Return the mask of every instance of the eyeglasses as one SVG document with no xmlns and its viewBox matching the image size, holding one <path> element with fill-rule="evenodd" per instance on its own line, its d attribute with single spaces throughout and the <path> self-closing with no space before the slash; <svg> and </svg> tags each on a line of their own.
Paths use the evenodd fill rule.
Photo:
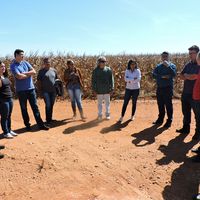
<svg viewBox="0 0 200 200">
<path fill-rule="evenodd" d="M 102 61 L 104 60 L 100 61 L 100 63 L 106 63 L 106 61 Z"/>
</svg>

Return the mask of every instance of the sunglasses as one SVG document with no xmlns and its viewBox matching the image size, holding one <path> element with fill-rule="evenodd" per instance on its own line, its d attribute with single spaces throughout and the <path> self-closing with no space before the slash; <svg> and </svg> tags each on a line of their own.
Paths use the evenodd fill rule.
<svg viewBox="0 0 200 200">
<path fill-rule="evenodd" d="M 106 63 L 106 61 L 100 61 L 100 63 Z"/>
<path fill-rule="evenodd" d="M 162 55 L 162 57 L 170 57 L 167 55 Z"/>
<path fill-rule="evenodd" d="M 198 54 L 196 52 L 190 52 L 189 55 L 191 55 Z"/>
</svg>

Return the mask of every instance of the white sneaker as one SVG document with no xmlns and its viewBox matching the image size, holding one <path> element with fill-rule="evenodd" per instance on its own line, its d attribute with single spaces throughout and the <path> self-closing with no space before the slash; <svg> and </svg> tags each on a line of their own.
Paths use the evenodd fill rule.
<svg viewBox="0 0 200 200">
<path fill-rule="evenodd" d="M 199 193 L 196 197 L 197 200 L 200 199 L 200 195 Z"/>
<path fill-rule="evenodd" d="M 123 121 L 123 117 L 120 117 L 119 122 L 122 122 Z"/>
<path fill-rule="evenodd" d="M 134 115 L 133 117 L 132 115 L 130 120 L 133 121 L 135 119 Z"/>
<path fill-rule="evenodd" d="M 4 137 L 8 139 L 10 139 L 14 138 L 12 134 L 10 133 L 6 133 L 8 134 L 4 134 Z"/>
<path fill-rule="evenodd" d="M 110 120 L 110 116 L 106 116 L 106 119 L 109 120 Z"/>
<path fill-rule="evenodd" d="M 11 130 L 10 133 L 12 136 L 17 136 L 19 135 Z"/>
</svg>

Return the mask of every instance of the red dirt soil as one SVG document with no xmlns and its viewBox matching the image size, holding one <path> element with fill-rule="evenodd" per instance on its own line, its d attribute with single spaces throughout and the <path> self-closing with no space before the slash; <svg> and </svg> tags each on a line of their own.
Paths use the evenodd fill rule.
<svg viewBox="0 0 200 200">
<path fill-rule="evenodd" d="M 25 132 L 18 101 L 14 101 L 14 109 L 12 117 L 12 126 L 15 131 L 19 133 L 19 136 L 11 140 L 1 138 L 0 144 L 6 144 L 6 149 L 0 151 L 5 154 L 5 158 L 0 160 L 0 200 L 7 200 L 98 200 L 173 200 L 188 200 L 192 198 L 192 195 L 198 192 L 200 172 L 200 164 L 193 163 L 190 158 L 194 155 L 189 151 L 194 147 L 198 147 L 198 142 L 190 140 L 194 133 L 194 120 L 193 118 L 191 132 L 188 136 L 176 134 L 175 130 L 182 126 L 182 118 L 180 101 L 174 101 L 174 121 L 172 127 L 167 130 L 161 127 L 152 126 L 152 122 L 157 118 L 157 106 L 156 101 L 139 100 L 135 121 L 129 121 L 131 105 L 129 105 L 124 121 L 121 125 L 116 123 L 120 116 L 122 104 L 122 101 L 115 101 L 111 102 L 111 120 L 104 120 L 100 121 L 96 120 L 97 116 L 97 106 L 96 101 L 85 101 L 83 103 L 84 110 L 87 117 L 86 122 L 82 122 L 78 117 L 74 122 L 71 118 L 72 114 L 70 103 L 65 101 L 61 102 L 56 102 L 54 112 L 54 119 L 59 120 L 54 123 L 49 131 L 37 131 L 37 126 L 32 126 L 32 131 Z M 44 119 L 44 104 L 42 100 L 39 100 L 39 105 L 42 116 Z M 30 110 L 31 123 L 35 124 L 32 113 Z"/>
</svg>

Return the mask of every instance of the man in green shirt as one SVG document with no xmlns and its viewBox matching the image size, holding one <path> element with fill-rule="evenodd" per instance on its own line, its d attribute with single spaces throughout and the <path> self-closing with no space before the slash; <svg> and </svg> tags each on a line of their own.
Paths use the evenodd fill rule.
<svg viewBox="0 0 200 200">
<path fill-rule="evenodd" d="M 114 79 L 112 71 L 110 67 L 106 66 L 106 58 L 102 56 L 98 58 L 96 67 L 93 71 L 92 76 L 92 88 L 95 95 L 97 95 L 98 105 L 98 119 L 102 120 L 102 107 L 103 101 L 105 101 L 106 109 L 106 119 L 110 120 L 110 95 L 112 92 L 114 88 Z"/>
</svg>

